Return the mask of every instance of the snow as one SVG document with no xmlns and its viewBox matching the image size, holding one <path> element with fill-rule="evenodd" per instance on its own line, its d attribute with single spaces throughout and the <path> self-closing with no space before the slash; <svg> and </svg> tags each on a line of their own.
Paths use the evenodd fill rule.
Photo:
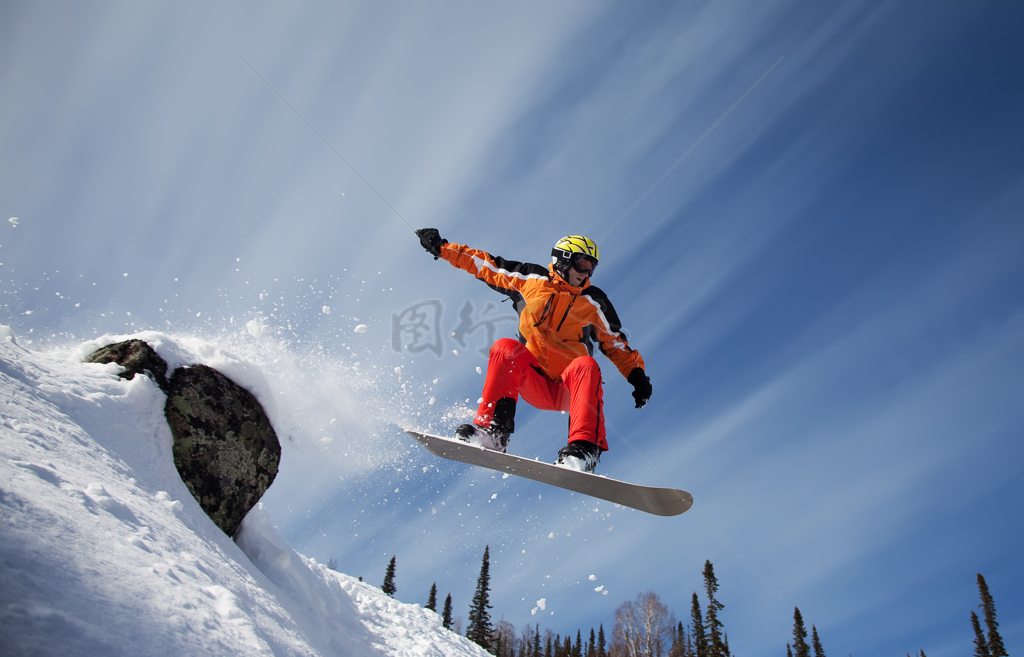
<svg viewBox="0 0 1024 657">
<path fill-rule="evenodd" d="M 173 465 L 170 433 L 162 414 L 164 395 L 148 377 L 136 376 L 131 382 L 118 378 L 119 365 L 81 364 L 80 357 L 100 346 L 131 336 L 148 341 L 173 367 L 203 362 L 249 388 L 266 405 L 274 398 L 260 368 L 210 344 L 152 332 L 130 336 L 105 336 L 65 352 L 34 353 L 19 347 L 8 327 L 0 327 L 0 580 L 0 628 L 5 654 L 117 655 L 335 655 L 482 656 L 488 654 L 464 638 L 442 628 L 439 614 L 386 597 L 381 591 L 296 553 L 281 537 L 262 504 L 247 516 L 235 543 L 212 524 L 184 486 Z"/>
</svg>

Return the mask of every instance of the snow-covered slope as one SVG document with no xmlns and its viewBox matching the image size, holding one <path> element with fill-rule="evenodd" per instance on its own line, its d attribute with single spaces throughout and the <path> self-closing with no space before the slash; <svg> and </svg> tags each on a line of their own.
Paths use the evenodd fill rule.
<svg viewBox="0 0 1024 657">
<path fill-rule="evenodd" d="M 4 655 L 348 655 L 487 655 L 479 647 L 442 627 L 437 613 L 388 598 L 378 590 L 293 552 L 278 534 L 264 508 L 256 507 L 246 520 L 235 544 L 204 515 L 173 467 L 170 433 L 162 414 L 164 394 L 145 376 L 127 382 L 117 377 L 118 365 L 81 364 L 79 356 L 115 338 L 90 343 L 71 353 L 34 353 L 17 346 L 7 327 L 0 327 L 0 639 Z M 246 387 L 266 385 L 258 368 L 208 345 L 196 351 L 162 334 L 142 334 L 172 366 L 198 361 L 217 367 Z"/>
</svg>

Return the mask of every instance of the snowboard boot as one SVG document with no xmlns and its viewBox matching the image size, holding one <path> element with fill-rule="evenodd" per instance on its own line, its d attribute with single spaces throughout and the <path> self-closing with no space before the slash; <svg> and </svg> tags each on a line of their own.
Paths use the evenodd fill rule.
<svg viewBox="0 0 1024 657">
<path fill-rule="evenodd" d="M 456 436 L 459 440 L 488 449 L 505 453 L 509 442 L 510 434 L 495 427 L 483 427 L 472 424 L 462 424 L 456 430 Z"/>
<path fill-rule="evenodd" d="M 516 399 L 505 397 L 494 402 L 494 409 L 489 428 L 473 424 L 463 424 L 456 429 L 456 437 L 465 442 L 505 453 L 510 439 L 510 434 L 514 432 L 514 419 L 516 407 Z"/>
<path fill-rule="evenodd" d="M 555 464 L 574 470 L 589 473 L 593 473 L 600 459 L 601 449 L 597 444 L 586 440 L 576 440 L 561 449 L 558 453 L 558 459 Z"/>
</svg>

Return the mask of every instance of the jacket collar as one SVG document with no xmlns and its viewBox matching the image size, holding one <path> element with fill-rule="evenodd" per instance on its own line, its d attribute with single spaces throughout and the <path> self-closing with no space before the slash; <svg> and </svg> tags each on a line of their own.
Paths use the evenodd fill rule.
<svg viewBox="0 0 1024 657">
<path fill-rule="evenodd" d="M 559 273 L 554 270 L 554 263 L 549 264 L 549 278 L 558 290 L 576 295 L 580 294 L 583 290 L 590 286 L 590 277 L 584 279 L 582 286 L 573 286 L 564 278 Z"/>
</svg>

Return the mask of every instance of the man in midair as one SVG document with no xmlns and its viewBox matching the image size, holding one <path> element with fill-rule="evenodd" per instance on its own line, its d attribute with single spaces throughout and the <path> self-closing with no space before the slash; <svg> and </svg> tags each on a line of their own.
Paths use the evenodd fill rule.
<svg viewBox="0 0 1024 657">
<path fill-rule="evenodd" d="M 640 354 L 629 347 L 617 316 L 605 293 L 589 283 L 600 258 L 596 242 L 578 234 L 560 238 L 552 250 L 552 261 L 548 266 L 512 261 L 442 239 L 437 229 L 426 228 L 415 231 L 423 247 L 432 255 L 470 273 L 495 290 L 510 297 L 519 315 L 519 340 L 500 338 L 490 348 L 486 380 L 474 422 L 456 428 L 457 438 L 505 453 L 514 425 L 515 408 L 519 397 L 538 409 L 570 412 L 568 445 L 559 450 L 557 464 L 592 473 L 607 445 L 604 423 L 601 370 L 592 355 L 594 342 L 634 387 L 635 407 L 643 408 L 653 391 Z"/>
</svg>

